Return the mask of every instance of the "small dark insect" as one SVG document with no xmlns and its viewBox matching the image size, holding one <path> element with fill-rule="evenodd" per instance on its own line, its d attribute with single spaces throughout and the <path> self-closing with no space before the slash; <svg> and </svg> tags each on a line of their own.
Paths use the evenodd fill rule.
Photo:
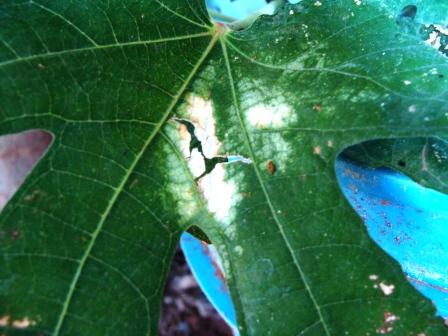
<svg viewBox="0 0 448 336">
<path fill-rule="evenodd" d="M 267 168 L 268 172 L 272 175 L 274 175 L 277 169 L 276 166 L 272 160 L 269 160 L 267 164 Z"/>
<path fill-rule="evenodd" d="M 398 17 L 399 19 L 408 18 L 412 20 L 414 20 L 416 16 L 417 12 L 417 6 L 413 5 L 406 5 L 401 11 Z"/>
</svg>

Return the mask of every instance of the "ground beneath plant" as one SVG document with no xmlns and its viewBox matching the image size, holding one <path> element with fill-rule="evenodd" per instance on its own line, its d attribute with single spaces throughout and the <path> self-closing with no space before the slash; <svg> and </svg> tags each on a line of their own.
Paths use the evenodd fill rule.
<svg viewBox="0 0 448 336">
<path fill-rule="evenodd" d="M 231 336 L 232 333 L 230 329 L 210 303 L 200 289 L 185 260 L 182 251 L 178 248 L 172 262 L 171 270 L 168 279 L 163 300 L 162 313 L 159 328 L 159 336 L 184 336 L 188 335 L 195 336 Z"/>
</svg>

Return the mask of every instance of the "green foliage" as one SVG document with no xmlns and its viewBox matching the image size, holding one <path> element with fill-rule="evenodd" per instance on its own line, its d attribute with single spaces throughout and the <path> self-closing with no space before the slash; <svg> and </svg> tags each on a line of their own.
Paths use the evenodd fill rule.
<svg viewBox="0 0 448 336">
<path fill-rule="evenodd" d="M 448 149 L 446 139 L 429 137 L 427 138 L 408 138 L 381 140 L 373 140 L 349 148 L 344 151 L 344 156 L 363 165 L 375 168 L 382 167 L 388 167 L 406 174 L 423 185 L 440 191 L 446 193 L 448 192 L 447 179 L 447 175 L 445 161 L 447 157 Z"/>
<path fill-rule="evenodd" d="M 261 18 L 246 31 L 232 33 L 219 26 L 212 27 L 201 0 L 93 1 L 7 0 L 0 3 L 0 129 L 3 134 L 38 128 L 51 131 L 55 142 L 2 213 L 0 243 L 0 330 L 7 335 L 156 335 L 164 280 L 180 233 L 193 225 L 204 231 L 221 252 L 243 335 L 372 335 L 384 328 L 389 313 L 400 318 L 393 323 L 390 335 L 446 335 L 443 323 L 434 316 L 434 308 L 408 284 L 398 265 L 371 241 L 363 224 L 340 192 L 334 169 L 334 161 L 343 148 L 369 140 L 414 137 L 439 139 L 447 136 L 447 89 L 447 57 L 424 41 L 414 22 L 441 23 L 448 8 L 447 1 L 418 0 L 418 14 L 404 25 L 396 18 L 407 3 L 403 1 L 306 0 L 295 6 L 284 5 L 275 16 Z M 253 164 L 219 164 L 196 183 L 190 168 L 188 135 L 171 116 L 192 120 L 208 137 L 220 142 L 205 158 L 236 153 L 250 159 Z M 396 288 L 388 297 L 373 284 L 371 275 Z M 266 168 L 271 160 L 277 171 Z M 440 180 L 430 181 L 443 190 Z"/>
</svg>

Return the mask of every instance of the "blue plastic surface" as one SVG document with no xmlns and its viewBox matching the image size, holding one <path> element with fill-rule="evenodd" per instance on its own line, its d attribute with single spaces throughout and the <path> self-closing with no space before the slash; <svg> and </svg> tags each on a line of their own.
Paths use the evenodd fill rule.
<svg viewBox="0 0 448 336">
<path fill-rule="evenodd" d="M 436 304 L 439 316 L 448 317 L 448 196 L 439 192 L 423 187 L 402 174 L 386 169 L 370 169 L 357 166 L 339 159 L 336 164 L 337 175 L 343 192 L 356 211 L 364 220 L 370 235 L 385 251 L 400 263 L 410 282 L 421 292 Z"/>
<path fill-rule="evenodd" d="M 448 318 L 448 196 L 433 190 L 421 186 L 402 174 L 386 169 L 370 169 L 339 159 L 336 164 L 336 171 L 342 191 L 355 210 L 364 221 L 370 235 L 385 251 L 400 263 L 410 282 L 424 295 L 433 301 L 440 316 Z M 204 293 L 222 316 L 236 332 L 236 316 L 230 296 L 221 276 L 217 276 L 216 265 L 202 243 L 185 232 L 181 239 L 181 246 L 192 271 Z M 239 20 L 265 5 L 265 0 L 206 0 L 208 7 Z M 301 0 L 289 1 L 295 4 Z"/>
<path fill-rule="evenodd" d="M 234 18 L 236 20 L 242 19 L 246 17 L 252 13 L 258 10 L 266 5 L 266 0 L 241 0 L 237 1 L 227 0 L 206 0 L 207 7 L 212 10 L 220 13 L 226 16 Z"/>
<path fill-rule="evenodd" d="M 232 18 L 235 20 L 240 20 L 244 19 L 252 14 L 265 7 L 275 7 L 275 2 L 279 2 L 283 0 L 273 0 L 269 1 L 263 0 L 206 0 L 206 4 L 209 9 L 215 13 L 219 13 L 225 17 Z M 294 4 L 299 2 L 303 0 L 289 0 L 290 3 Z M 271 10 L 269 10 L 264 14 L 272 14 Z M 220 17 L 213 17 L 218 21 L 220 21 Z"/>
<path fill-rule="evenodd" d="M 387 169 L 371 169 L 358 166 L 339 158 L 336 164 L 336 171 L 342 191 L 355 210 L 364 221 L 370 235 L 385 251 L 400 263 L 410 282 L 424 295 L 435 303 L 439 315 L 448 319 L 448 196 L 439 192 L 423 187 L 404 175 Z M 195 276 L 202 289 L 212 303 L 228 323 L 235 328 L 236 318 L 228 291 L 223 291 L 222 278 L 216 276 L 215 268 L 209 254 L 204 252 L 204 244 L 188 234 L 184 234 L 181 241 L 183 250 Z"/>
<path fill-rule="evenodd" d="M 226 284 L 224 278 L 222 270 L 214 250 L 213 246 L 204 243 L 185 232 L 181 237 L 180 244 L 191 270 L 203 292 L 218 312 L 234 331 L 234 335 L 238 335 L 235 310 Z"/>
</svg>

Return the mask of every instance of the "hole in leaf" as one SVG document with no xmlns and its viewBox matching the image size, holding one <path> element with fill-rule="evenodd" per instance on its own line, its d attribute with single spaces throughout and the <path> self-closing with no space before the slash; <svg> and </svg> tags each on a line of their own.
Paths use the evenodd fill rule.
<svg viewBox="0 0 448 336">
<path fill-rule="evenodd" d="M 212 264 L 211 257 L 208 251 L 209 246 L 185 232 L 182 236 L 180 245 L 177 249 L 173 259 L 164 295 L 159 331 L 160 336 L 181 335 L 214 335 L 233 336 L 232 331 L 223 318 L 223 311 L 217 311 L 216 307 L 222 309 L 222 301 L 217 304 L 216 299 L 226 300 L 231 305 L 226 308 L 234 313 L 229 294 L 222 291 L 222 287 L 224 283 L 220 282 L 214 273 L 219 272 L 215 267 L 220 267 L 216 264 Z M 222 276 L 220 281 L 224 281 Z"/>
<path fill-rule="evenodd" d="M 404 33 L 416 35 L 444 55 L 448 55 L 448 28 L 441 24 L 419 22 L 418 17 L 418 7 L 412 4 L 404 7 L 397 16 L 396 21 L 397 24 Z M 443 79 L 443 75 L 438 77 Z"/>
<path fill-rule="evenodd" d="M 437 308 L 438 315 L 448 318 L 448 270 L 445 266 L 448 262 L 448 226 L 448 200 L 447 191 L 448 175 L 446 171 L 448 155 L 448 143 L 442 138 L 410 138 L 408 139 L 390 139 L 370 141 L 347 148 L 337 160 L 336 171 L 339 183 L 343 193 L 354 209 L 363 220 L 372 239 L 400 264 L 409 281 L 424 295 L 433 301 Z"/>
<path fill-rule="evenodd" d="M 419 32 L 423 40 L 431 46 L 436 49 L 442 54 L 446 56 L 448 55 L 448 28 L 442 25 L 438 24 L 431 24 L 427 25 L 421 25 Z"/>
<path fill-rule="evenodd" d="M 179 132 L 184 147 L 183 152 L 188 154 L 186 158 L 189 162 L 190 169 L 195 176 L 195 181 L 197 182 L 204 177 L 212 173 L 216 166 L 220 164 L 229 164 L 237 162 L 241 162 L 247 164 L 252 164 L 251 160 L 240 155 L 216 155 L 221 145 L 215 134 L 215 120 L 211 114 L 208 119 L 202 117 L 197 120 L 196 124 L 192 121 L 180 118 L 173 118 L 173 120 L 180 124 Z"/>
<path fill-rule="evenodd" d="M 12 197 L 36 164 L 43 155 L 51 143 L 53 138 L 51 134 L 45 131 L 39 130 L 33 130 L 15 134 L 0 136 L 0 208 L 1 210 Z"/>
<path fill-rule="evenodd" d="M 284 3 L 284 0 L 253 0 L 247 1 L 239 0 L 241 1 L 227 0 L 206 0 L 206 4 L 209 12 L 209 14 L 213 21 L 227 25 L 230 28 L 234 30 L 242 30 L 248 27 L 257 20 L 257 18 L 263 15 L 273 15 L 279 7 L 280 5 Z M 286 2 L 293 4 L 296 4 L 303 0 L 290 0 Z"/>
</svg>

